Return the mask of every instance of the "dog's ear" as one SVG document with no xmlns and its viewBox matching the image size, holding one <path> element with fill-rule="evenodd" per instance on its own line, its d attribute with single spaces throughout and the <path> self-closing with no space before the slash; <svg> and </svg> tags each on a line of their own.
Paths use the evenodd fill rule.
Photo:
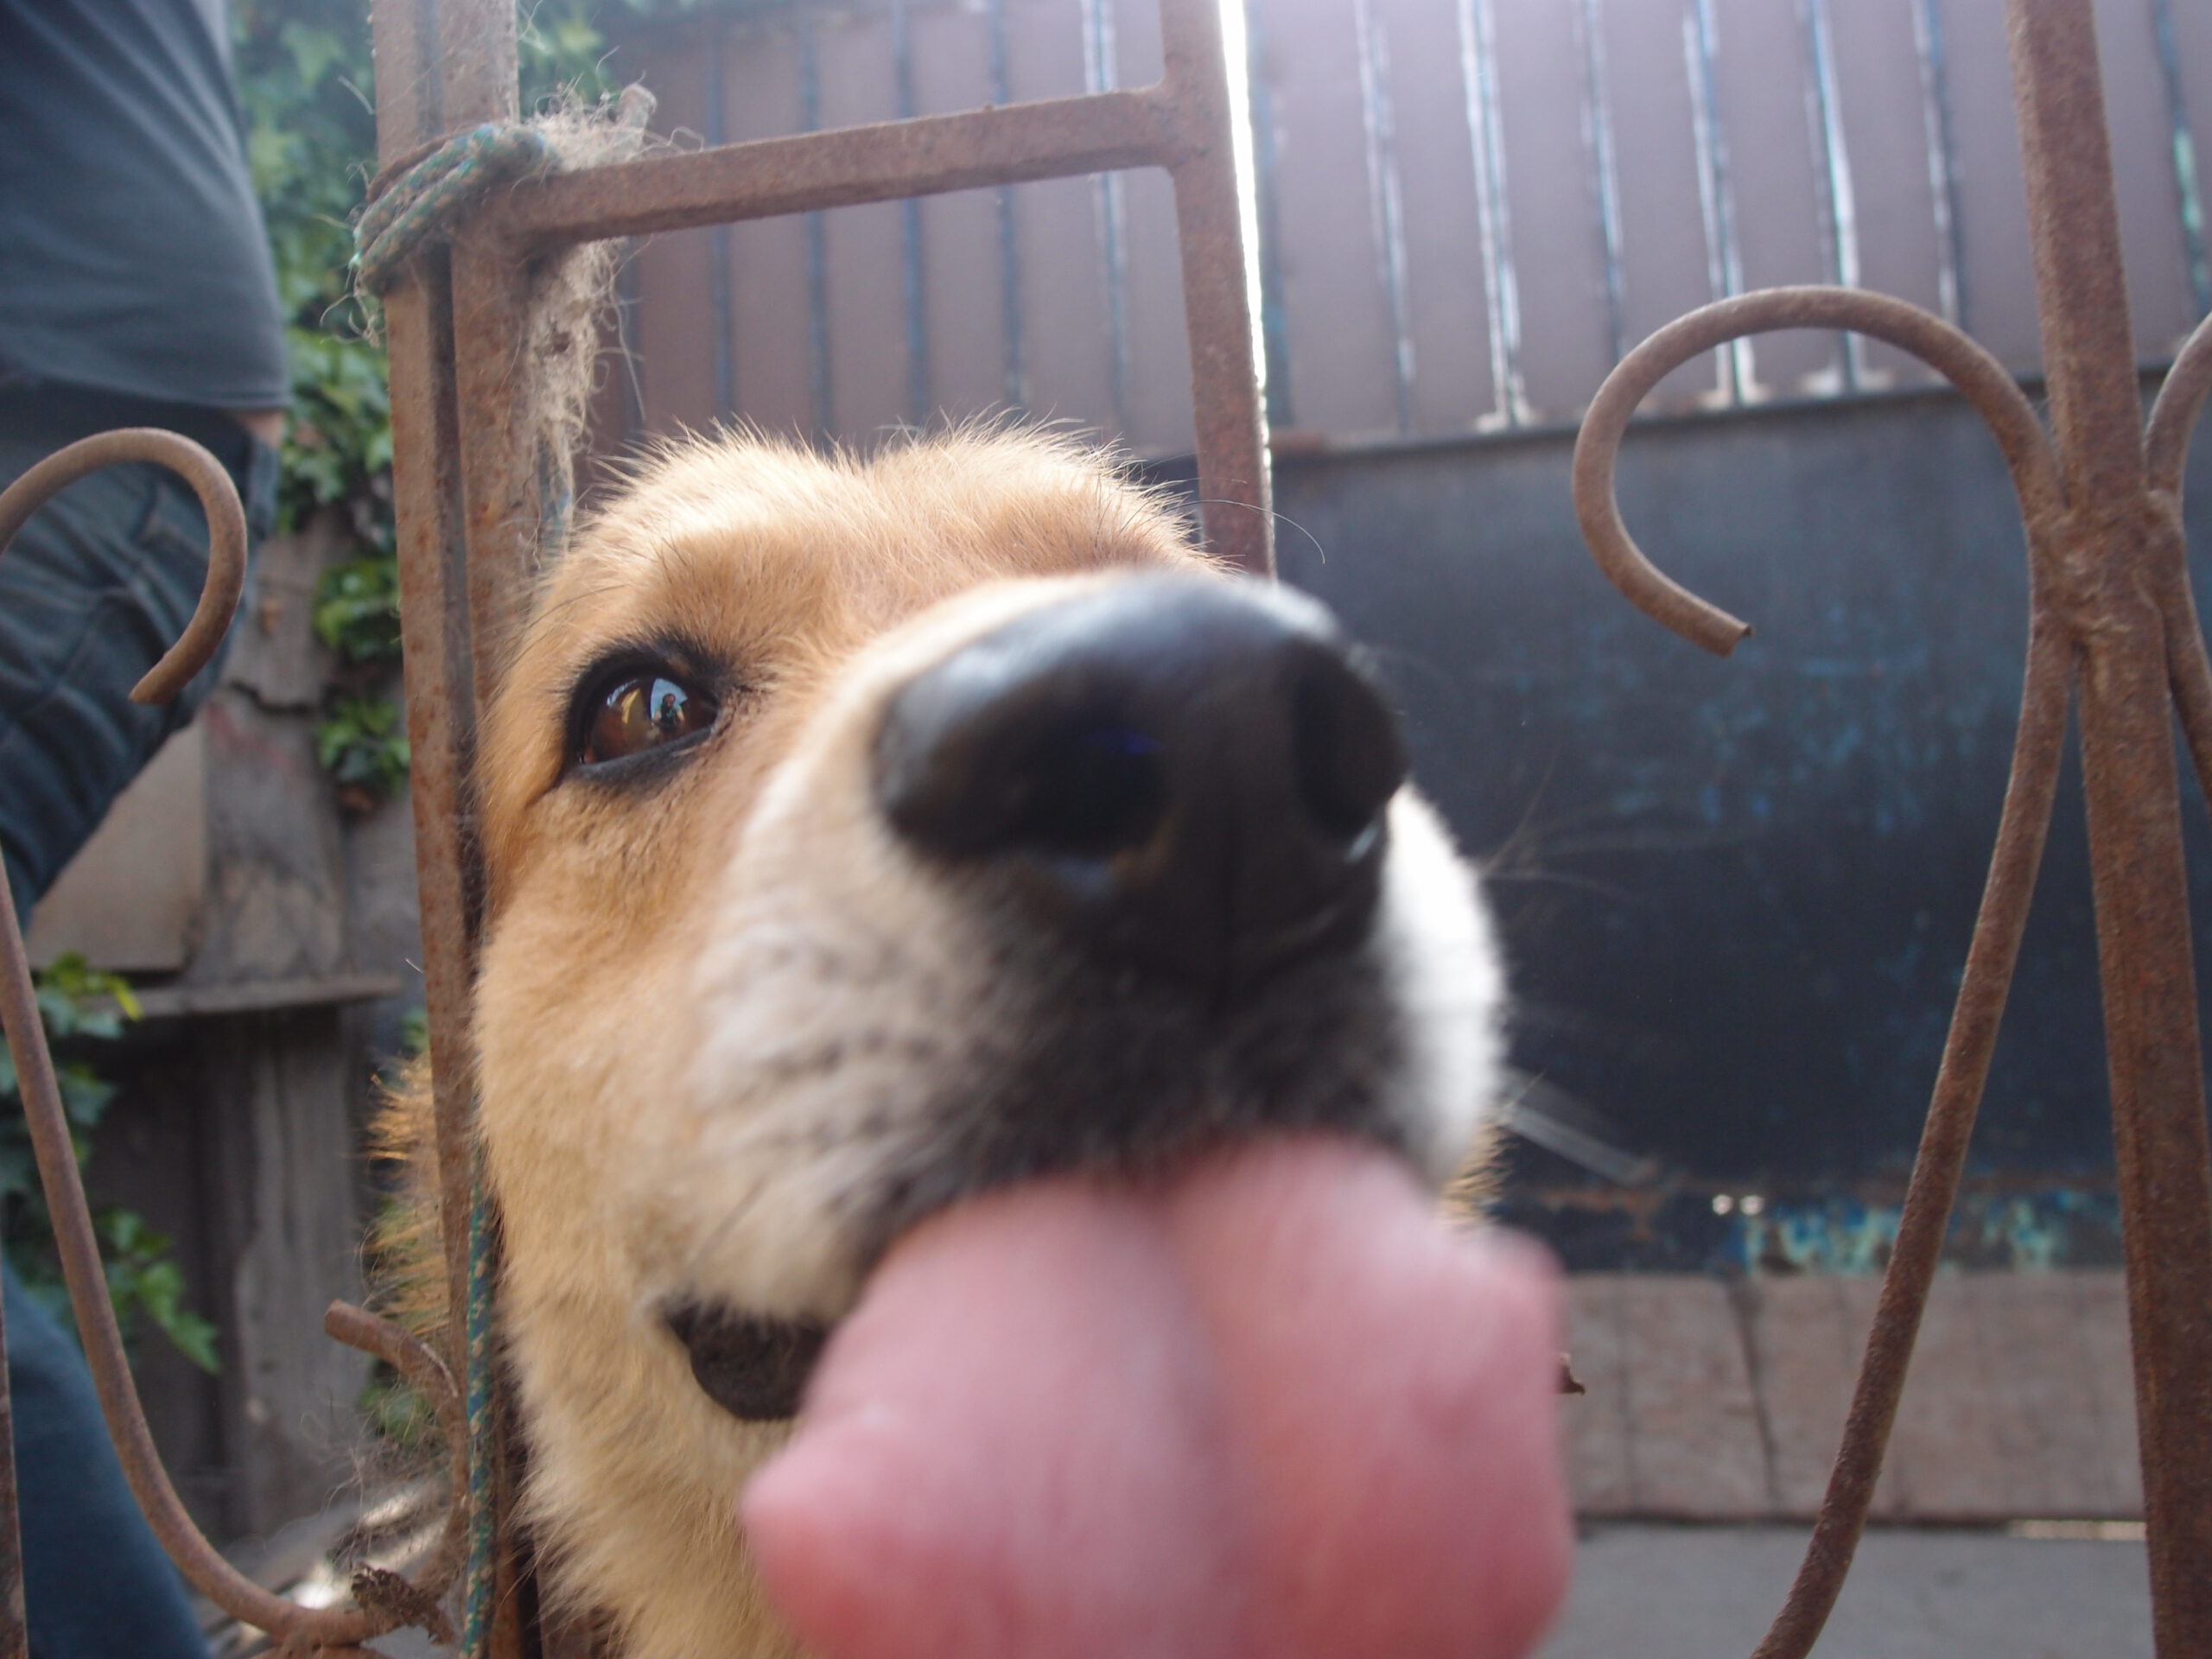
<svg viewBox="0 0 2212 1659">
<path fill-rule="evenodd" d="M 369 1131 L 369 1154 L 396 1174 L 371 1231 L 365 1264 L 372 1299 L 381 1311 L 434 1346 L 442 1345 L 450 1315 L 442 1235 L 440 1183 L 435 1165 L 435 1121 L 430 1062 L 426 1052 L 410 1058 L 378 1085 L 378 1102 Z"/>
</svg>

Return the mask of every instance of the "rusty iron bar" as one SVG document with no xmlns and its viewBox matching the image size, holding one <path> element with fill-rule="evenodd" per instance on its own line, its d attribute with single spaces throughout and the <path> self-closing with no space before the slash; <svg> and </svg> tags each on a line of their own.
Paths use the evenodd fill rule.
<svg viewBox="0 0 2212 1659">
<path fill-rule="evenodd" d="M 156 1536 L 190 1582 L 225 1611 L 298 1649 L 349 1650 L 404 1622 L 399 1613 L 307 1608 L 266 1592 L 232 1567 L 189 1518 L 159 1459 L 124 1354 L 12 901 L 0 905 L 0 1009 L 73 1308 L 102 1410 L 127 1480 Z M 192 486 L 207 516 L 210 561 L 200 595 L 184 632 L 132 689 L 131 698 L 143 704 L 170 702 L 214 658 L 238 607 L 245 572 L 247 526 L 230 476 L 209 452 L 187 438 L 159 429 L 126 429 L 82 439 L 41 460 L 0 493 L 0 550 L 45 501 L 73 481 L 111 465 L 146 461 L 175 470 Z M 334 1303 L 325 1324 L 331 1335 L 391 1362 L 430 1399 L 454 1451 L 462 1423 L 458 1394 L 435 1355 L 401 1328 L 358 1308 Z M 22 1597 L 10 1456 L 0 1554 L 5 1601 L 0 1607 L 0 1648 L 23 1651 Z M 450 1539 L 442 1542 L 423 1585 L 406 1586 L 407 1596 L 432 1605 L 452 1580 Z M 0 1446 L 13 1450 L 4 1374 L 0 1370 Z"/>
<path fill-rule="evenodd" d="M 2185 341 L 2165 378 L 2145 429 L 2144 445 L 2147 487 L 2170 499 L 2177 513 L 2183 489 L 2183 470 L 2192 432 L 2209 394 L 2212 394 L 2212 316 L 2208 316 Z"/>
<path fill-rule="evenodd" d="M 1802 1569 L 1757 1659 L 1801 1659 L 1818 1637 L 1845 1580 L 1866 1519 L 1956 1192 L 2026 920 L 2052 809 L 2066 727 L 2069 640 L 2041 602 L 2053 576 L 2051 542 L 2031 537 L 2031 643 L 2012 771 L 1986 884 L 1891 1255 L 1834 1471 Z M 1574 500 L 1584 534 L 1607 576 L 1645 613 L 1714 654 L 1727 655 L 1750 627 L 1675 584 L 1652 567 L 1623 526 L 1614 495 L 1614 465 L 1630 417 L 1665 375 L 1734 338 L 1786 327 L 1851 329 L 1914 353 L 1945 376 L 1997 433 L 2024 515 L 2046 518 L 2060 499 L 2057 467 L 2031 404 L 1994 357 L 1943 321 L 1897 299 L 1850 289 L 1805 288 L 1768 290 L 1710 305 L 1670 325 L 1637 347 L 1608 378 L 1587 416 L 1574 458 Z"/>
<path fill-rule="evenodd" d="M 434 247 L 417 260 L 415 280 L 396 284 L 384 299 L 391 416 L 397 551 L 402 595 L 401 623 L 429 1048 L 432 1065 L 439 1204 L 449 1307 L 464 1307 L 467 1278 L 466 1222 L 473 1185 L 468 1014 L 479 898 L 467 782 L 473 755 L 475 710 L 461 524 L 458 414 L 454 391 L 454 339 L 447 253 Z M 446 130 L 438 69 L 442 54 L 435 12 L 424 4 L 384 2 L 372 10 L 380 159 L 390 165 L 440 141 Z M 455 1376 L 467 1370 L 459 1320 L 449 1321 L 446 1359 Z"/>
<path fill-rule="evenodd" d="M 2129 323 L 2092 0 L 2010 0 L 2007 9 L 2052 423 L 2068 489 L 2060 557 L 2067 586 L 2057 597 L 2077 645 L 2082 748 L 2126 1260 L 2156 1642 L 2162 1656 L 2212 1655 L 2212 1174 L 2171 721 L 2170 648 L 2202 659 L 2194 619 L 2185 640 L 2163 602 L 2188 584 L 2179 522 L 2161 513 L 2148 491 L 2143 418 Z"/>
<path fill-rule="evenodd" d="M 448 360 L 451 378 L 461 543 L 446 556 L 457 575 L 467 639 L 472 720 L 489 705 L 525 601 L 539 549 L 537 435 L 529 428 L 527 255 L 505 239 L 469 226 L 452 239 L 446 296 L 452 330 Z M 436 1103 L 444 1239 L 451 1259 L 464 1263 L 452 1287 L 450 1328 L 464 1354 L 460 1374 L 469 1378 L 471 1491 L 470 1546 L 465 1599 L 490 1602 L 487 1627 L 467 1634 L 492 1659 L 520 1659 L 532 1643 L 524 1614 L 529 1572 L 511 1517 L 517 1452 L 507 1435 L 505 1395 L 497 1375 L 470 1375 L 491 1361 L 468 1339 L 478 1289 L 467 1259 L 480 1193 L 473 1137 L 473 1074 L 464 1070 L 467 1083 Z M 512 0 L 469 0 L 459 6 L 431 0 L 422 7 L 425 71 L 437 76 L 439 118 L 448 131 L 518 118 L 518 24 Z M 473 963 L 481 905 L 481 862 L 472 855 L 463 875 L 478 900 L 459 946 L 461 960 Z M 467 1005 L 447 1014 L 467 1042 Z M 463 773 L 461 806 L 472 812 L 474 802 Z"/>
<path fill-rule="evenodd" d="M 204 448 L 177 435 L 152 429 L 123 429 L 80 440 L 42 459 L 16 479 L 0 496 L 0 550 L 4 548 L 43 502 L 71 483 L 105 467 L 129 462 L 154 462 L 175 471 L 193 486 L 207 516 L 211 539 L 209 570 L 203 590 L 185 632 L 133 688 L 130 697 L 139 703 L 162 703 L 173 700 L 219 647 L 243 591 L 245 556 L 245 531 L 243 512 L 228 475 Z"/>
<path fill-rule="evenodd" d="M 494 400 L 522 370 L 518 351 L 490 344 L 518 327 L 520 270 L 530 256 L 575 243 L 1147 165 L 1166 168 L 1174 185 L 1196 412 L 1201 506 L 1208 545 L 1243 569 L 1273 572 L 1272 526 L 1231 94 L 1217 0 L 1160 0 L 1165 77 L 1152 87 L 1080 95 L 664 155 L 523 181 L 487 204 L 456 243 L 456 330 L 469 344 L 460 372 Z M 529 541 L 528 467 L 500 460 L 509 448 L 527 455 L 528 445 L 487 439 L 477 445 L 486 473 L 470 524 L 487 545 Z M 480 579 L 474 597 L 493 605 L 508 588 L 512 548 L 505 547 Z M 386 170 L 419 151 L 420 139 L 390 145 Z M 506 111 L 479 101 L 476 119 L 512 118 L 512 75 Z M 461 249 L 475 249 L 485 264 L 471 276 L 460 270 Z M 477 406 L 464 391 L 464 402 L 501 418 L 512 399 Z M 465 460 L 463 471 L 477 488 L 478 464 Z"/>
<path fill-rule="evenodd" d="M 2048 515 L 2061 499 L 2062 486 L 2050 444 L 2031 404 L 2000 363 L 1961 331 L 1916 306 L 1864 290 L 1821 287 L 1770 289 L 1712 303 L 1669 325 L 1639 345 L 1608 377 L 1585 416 L 1573 459 L 1573 491 L 1579 522 L 1599 567 L 1626 598 L 1670 630 L 1716 655 L 1726 656 L 1751 631 L 1750 626 L 1679 586 L 1651 565 L 1625 530 L 1614 498 L 1613 475 L 1620 443 L 1640 404 L 1666 374 L 1726 342 L 1752 334 L 1792 328 L 1847 330 L 1875 337 L 1918 357 L 1941 373 L 1981 414 L 1998 439 L 2024 514 Z"/>
<path fill-rule="evenodd" d="M 2212 322 L 2200 327 L 2179 355 L 2145 427 L 2128 323 L 2091 0 L 2007 0 L 2007 23 L 2028 189 L 2051 420 L 2050 434 L 2002 368 L 1956 329 L 1900 302 L 1848 289 L 1776 289 L 1707 308 L 1665 328 L 1623 361 L 1593 404 L 1574 457 L 1577 515 L 1600 567 L 1633 603 L 1691 641 L 1725 656 L 1749 628 L 1651 568 L 1621 523 L 1612 489 L 1617 450 L 1633 411 L 1669 370 L 1732 338 L 1785 326 L 1849 328 L 1910 350 L 1941 371 L 1989 423 L 2006 457 L 2027 531 L 2031 601 L 2027 668 L 2013 765 L 1986 890 L 1893 1255 L 1834 1472 L 1803 1565 L 1756 1659 L 1803 1659 L 1831 1611 L 1862 1532 L 1948 1221 L 2029 906 L 2062 753 L 2069 692 L 2077 696 L 2126 1262 L 2155 1638 L 2161 1659 L 2200 1659 L 2212 1649 L 2212 1183 L 2170 706 L 2178 712 L 2201 787 L 2212 798 L 2212 673 L 2187 575 L 2179 499 L 2187 441 L 2212 383 Z"/>
<path fill-rule="evenodd" d="M 435 1350 L 391 1320 L 342 1301 L 334 1301 L 325 1312 L 324 1330 L 331 1338 L 387 1363 L 429 1404 L 446 1443 L 451 1498 L 445 1524 L 429 1557 L 407 1587 L 410 1594 L 435 1605 L 457 1580 L 464 1561 L 469 1511 L 465 1498 L 468 1437 L 463 1397 L 454 1374 Z"/>
<path fill-rule="evenodd" d="M 519 605 L 527 552 L 534 552 L 536 493 L 512 486 L 521 456 L 535 456 L 508 393 L 520 365 L 519 262 L 505 245 L 463 238 L 453 249 L 431 248 L 385 296 L 404 654 L 440 1214 L 448 1291 L 447 1359 L 453 1375 L 469 1379 L 470 1240 L 476 1187 L 470 1001 L 483 898 L 470 783 L 478 712 L 492 687 L 506 605 Z M 380 176 L 390 176 L 456 131 L 518 115 L 518 41 L 514 9 L 502 0 L 440 6 L 435 0 L 378 0 L 371 11 L 377 74 Z M 494 1426 L 480 1445 L 472 1422 L 447 1536 L 467 1566 L 474 1596 L 480 1576 L 489 1575 L 493 1614 L 487 1650 L 518 1656 L 525 1647 L 502 1457 Z M 477 1541 L 489 1535 L 491 1560 L 478 1555 Z M 481 1468 L 491 1477 L 482 1487 L 466 1477 Z M 474 1378 L 464 1387 L 493 1387 L 497 1379 Z"/>
<path fill-rule="evenodd" d="M 729 144 L 524 181 L 485 210 L 478 223 L 532 248 L 645 234 L 1010 183 L 1172 162 L 1179 152 L 1172 99 L 1155 88 L 1083 95 Z"/>
<path fill-rule="evenodd" d="M 2196 328 L 2177 357 L 2155 403 L 2145 436 L 2146 482 L 2153 511 L 2161 521 L 2160 535 L 2182 538 L 2183 467 L 2190 435 L 2212 386 L 2212 316 Z M 2164 582 L 2160 604 L 2166 621 L 2171 690 L 2202 796 L 2212 802 L 2212 664 L 2208 664 L 2194 595 L 2186 577 L 2185 558 L 2162 561 L 2157 569 Z"/>
</svg>

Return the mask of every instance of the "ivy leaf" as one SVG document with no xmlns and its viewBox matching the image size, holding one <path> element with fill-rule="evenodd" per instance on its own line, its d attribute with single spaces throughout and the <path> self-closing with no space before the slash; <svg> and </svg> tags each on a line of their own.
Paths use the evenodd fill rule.
<svg viewBox="0 0 2212 1659">
<path fill-rule="evenodd" d="M 159 1330 L 194 1363 L 211 1371 L 219 1366 L 214 1325 L 187 1307 L 185 1278 L 173 1257 L 174 1242 L 127 1209 L 110 1205 L 94 1212 L 94 1228 L 102 1245 L 111 1302 L 128 1342 L 145 1325 Z M 19 1111 L 0 1116 L 0 1193 L 6 1250 L 32 1294 L 74 1329 L 54 1257 L 51 1220 L 23 1118 Z M 127 982 L 73 955 L 60 957 L 35 976 L 34 992 L 49 1039 L 97 1044 L 118 1039 L 126 1020 L 141 1017 L 142 1007 Z M 86 1135 L 97 1125 L 118 1091 L 88 1058 L 73 1057 L 56 1065 L 56 1078 L 77 1163 L 81 1168 L 91 1154 Z M 10 1056 L 0 1067 L 6 1094 L 16 1095 L 19 1080 Z"/>
<path fill-rule="evenodd" d="M 318 580 L 314 600 L 313 626 L 323 643 L 351 664 L 368 664 L 396 660 L 400 650 L 398 576 L 396 558 L 386 555 L 370 555 L 328 568 Z"/>
<path fill-rule="evenodd" d="M 142 1317 L 161 1331 L 187 1358 L 210 1375 L 220 1370 L 214 1325 L 184 1306 L 184 1279 L 172 1256 L 173 1240 L 149 1227 L 137 1212 L 111 1206 L 97 1213 L 94 1224 L 101 1240 L 110 1297 L 118 1321 L 127 1330 Z"/>
</svg>

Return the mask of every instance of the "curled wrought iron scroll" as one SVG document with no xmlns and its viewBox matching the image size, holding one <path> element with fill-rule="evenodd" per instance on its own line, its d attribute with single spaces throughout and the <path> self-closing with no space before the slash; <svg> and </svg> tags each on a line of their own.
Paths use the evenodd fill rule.
<svg viewBox="0 0 2212 1659">
<path fill-rule="evenodd" d="M 130 1487 L 159 1540 L 189 1582 L 225 1611 L 278 1639 L 289 1651 L 342 1651 L 408 1623 L 445 1635 L 437 1605 L 458 1573 L 467 1528 L 466 1429 L 458 1392 L 444 1363 L 429 1347 L 391 1321 L 344 1302 L 332 1304 L 324 1325 L 331 1337 L 389 1363 L 432 1403 L 445 1437 L 454 1481 L 453 1504 L 437 1547 L 416 1580 L 396 1589 L 378 1578 L 357 1609 L 311 1609 L 276 1596 L 239 1573 L 212 1545 L 186 1512 L 154 1446 L 125 1357 L 35 1000 L 21 930 L 11 902 L 0 902 L 0 1009 L 70 1297 L 104 1414 Z M 181 475 L 199 495 L 210 526 L 210 559 L 202 594 L 184 633 L 132 690 L 133 700 L 151 704 L 172 700 L 214 658 L 238 605 L 246 564 L 246 527 L 230 476 L 207 450 L 173 432 L 131 428 L 85 438 L 42 460 L 0 493 L 0 550 L 46 500 L 72 482 L 110 465 L 138 461 L 161 465 Z"/>
<path fill-rule="evenodd" d="M 1618 508 L 1613 480 L 1620 442 L 1637 408 L 1664 376 L 1704 353 L 1745 335 L 1785 328 L 1851 329 L 1914 353 L 1946 378 L 1988 423 L 2005 458 L 2027 531 L 2031 607 L 2025 673 L 2012 771 L 1986 887 L 1889 1266 L 1835 1464 L 1802 1568 L 1755 1659 L 1802 1659 L 1819 1636 L 1840 1592 L 1866 1521 L 1956 1192 L 2024 931 L 2052 810 L 2080 632 L 2090 620 L 2077 559 L 2079 534 L 2052 445 L 2026 396 L 1994 358 L 1956 328 L 1907 302 L 1858 289 L 1796 286 L 1756 292 L 1700 308 L 1651 336 L 1618 365 L 1589 410 L 1574 455 L 1573 493 L 1578 520 L 1600 568 L 1632 604 L 1695 645 L 1726 656 L 1751 627 L 1672 581 L 1651 564 L 1627 531 Z M 2144 438 L 2152 509 L 2161 525 L 2151 552 L 2165 628 L 2170 683 L 2201 781 L 2212 796 L 2212 677 L 2187 580 L 2179 524 L 2182 461 L 2196 414 L 2212 387 L 2212 321 L 2207 321 L 2177 359 Z"/>
<path fill-rule="evenodd" d="M 2160 561 L 2160 608 L 2165 622 L 2172 694 L 2201 790 L 2212 801 L 2212 664 L 2208 664 L 2202 632 L 2186 571 L 2181 517 L 2183 491 L 2183 469 L 2192 431 L 2212 390 L 2212 316 L 2193 332 L 2170 370 L 2145 429 L 2144 449 L 2147 488 L 2160 542 L 2172 551 Z"/>
</svg>

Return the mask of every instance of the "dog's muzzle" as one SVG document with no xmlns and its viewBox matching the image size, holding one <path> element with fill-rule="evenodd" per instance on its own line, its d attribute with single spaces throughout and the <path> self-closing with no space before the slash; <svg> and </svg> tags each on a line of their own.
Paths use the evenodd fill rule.
<svg viewBox="0 0 2212 1659">
<path fill-rule="evenodd" d="M 1215 1008 L 1235 1005 L 1287 967 L 1363 940 L 1374 915 L 1385 847 L 1383 810 L 1405 778 L 1405 754 L 1395 715 L 1325 609 L 1300 595 L 1249 582 L 1160 576 L 1129 580 L 1028 614 L 986 635 L 910 682 L 890 702 L 874 748 L 874 787 L 880 810 L 907 842 L 931 857 L 1003 877 L 1033 920 L 1108 964 L 1177 985 Z"/>
<path fill-rule="evenodd" d="M 1326 612 L 1309 599 L 1243 580 L 1151 576 L 1120 581 L 1020 616 L 919 672 L 889 697 L 873 744 L 871 787 L 882 819 L 1007 941 L 993 968 L 1029 985 L 1061 981 L 1014 1052 L 986 1048 L 941 1085 L 947 1109 L 918 1155 L 856 1210 L 861 1256 L 872 1260 L 925 1216 L 981 1191 L 1073 1167 L 1157 1167 L 1191 1147 L 1283 1130 L 1336 1130 L 1405 1150 L 1402 1128 L 1376 1099 L 1398 1063 L 1396 1014 L 1363 949 L 1374 933 L 1389 840 L 1384 816 L 1405 775 L 1397 719 Z M 795 1409 L 826 1333 L 728 1307 L 677 1305 L 664 1314 L 704 1392 L 741 1419 L 774 1418 Z"/>
</svg>

